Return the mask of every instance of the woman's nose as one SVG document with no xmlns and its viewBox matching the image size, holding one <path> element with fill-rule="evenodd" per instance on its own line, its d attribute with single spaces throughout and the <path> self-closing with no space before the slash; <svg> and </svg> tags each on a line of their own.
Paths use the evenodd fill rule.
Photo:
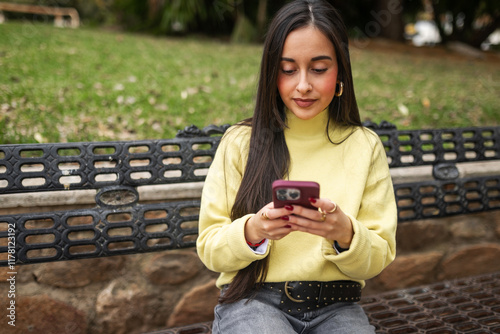
<svg viewBox="0 0 500 334">
<path fill-rule="evenodd" d="M 312 90 L 312 86 L 308 79 L 306 74 L 301 74 L 303 75 L 300 75 L 299 81 L 297 85 L 296 89 L 299 93 L 304 94 Z"/>
</svg>

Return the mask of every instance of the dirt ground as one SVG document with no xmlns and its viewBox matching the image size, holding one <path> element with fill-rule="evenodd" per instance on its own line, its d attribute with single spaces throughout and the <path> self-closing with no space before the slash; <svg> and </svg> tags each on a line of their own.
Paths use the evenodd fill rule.
<svg viewBox="0 0 500 334">
<path fill-rule="evenodd" d="M 350 47 L 361 49 L 373 50 L 373 51 L 390 54 L 396 52 L 400 54 L 405 54 L 417 57 L 424 57 L 444 59 L 460 62 L 464 61 L 467 62 L 476 61 L 482 63 L 488 63 L 500 65 L 500 51 L 481 51 L 476 49 L 472 50 L 466 46 L 458 44 L 452 44 L 448 46 L 436 45 L 438 46 L 431 46 L 417 47 L 408 42 L 401 43 L 384 39 L 371 39 L 369 40 L 352 40 Z"/>
</svg>

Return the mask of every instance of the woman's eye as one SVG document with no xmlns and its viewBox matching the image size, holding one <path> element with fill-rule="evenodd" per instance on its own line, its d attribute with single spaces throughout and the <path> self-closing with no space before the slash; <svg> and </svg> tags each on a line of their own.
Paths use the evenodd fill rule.
<svg viewBox="0 0 500 334">
<path fill-rule="evenodd" d="M 294 73 L 296 71 L 294 70 L 288 70 L 283 69 L 281 70 L 282 72 L 283 73 L 287 75 L 290 75 Z"/>
<path fill-rule="evenodd" d="M 312 70 L 316 73 L 323 73 L 327 71 L 327 68 L 322 68 L 320 69 L 314 69 Z"/>
</svg>

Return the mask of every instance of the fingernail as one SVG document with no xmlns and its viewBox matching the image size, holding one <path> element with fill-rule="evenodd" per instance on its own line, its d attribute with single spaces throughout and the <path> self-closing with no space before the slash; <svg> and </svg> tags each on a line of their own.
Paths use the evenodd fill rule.
<svg viewBox="0 0 500 334">
<path fill-rule="evenodd" d="M 291 228 L 291 225 L 286 225 L 283 227 L 287 228 Z"/>
<path fill-rule="evenodd" d="M 293 206 L 291 205 L 285 205 L 284 208 L 290 211 L 294 210 L 293 209 Z"/>
<path fill-rule="evenodd" d="M 317 200 L 316 199 L 311 197 L 310 199 L 309 197 L 309 201 L 314 204 L 314 202 L 315 204 Z"/>
<path fill-rule="evenodd" d="M 289 219 L 289 216 L 282 216 L 281 219 L 287 221 L 289 221 L 290 217 Z"/>
</svg>

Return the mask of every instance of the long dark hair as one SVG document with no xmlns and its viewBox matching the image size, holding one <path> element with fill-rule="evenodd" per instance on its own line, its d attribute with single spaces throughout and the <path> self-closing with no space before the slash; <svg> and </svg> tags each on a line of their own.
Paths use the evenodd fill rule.
<svg viewBox="0 0 500 334">
<path fill-rule="evenodd" d="M 328 135 L 331 124 L 352 125 L 357 126 L 361 125 L 359 113 L 354 93 L 348 45 L 348 38 L 345 26 L 338 12 L 328 2 L 321 0 L 296 0 L 284 6 L 277 12 L 268 29 L 264 45 L 254 113 L 253 117 L 242 122 L 241 125 L 251 126 L 251 135 L 248 159 L 244 175 L 231 212 L 231 218 L 234 220 L 249 213 L 255 213 L 272 200 L 270 189 L 273 181 L 287 176 L 289 164 L 289 152 L 286 144 L 283 130 L 286 126 L 285 106 L 279 94 L 277 86 L 278 73 L 285 40 L 289 33 L 297 29 L 312 25 L 321 31 L 332 43 L 335 48 L 338 66 L 338 79 L 344 83 L 343 96 L 334 98 L 328 107 L 329 119 L 325 129 Z M 255 288 L 266 279 L 268 261 L 267 257 L 262 260 L 253 262 L 247 267 L 239 271 L 220 300 L 221 303 L 231 303 L 250 296 Z"/>
</svg>

